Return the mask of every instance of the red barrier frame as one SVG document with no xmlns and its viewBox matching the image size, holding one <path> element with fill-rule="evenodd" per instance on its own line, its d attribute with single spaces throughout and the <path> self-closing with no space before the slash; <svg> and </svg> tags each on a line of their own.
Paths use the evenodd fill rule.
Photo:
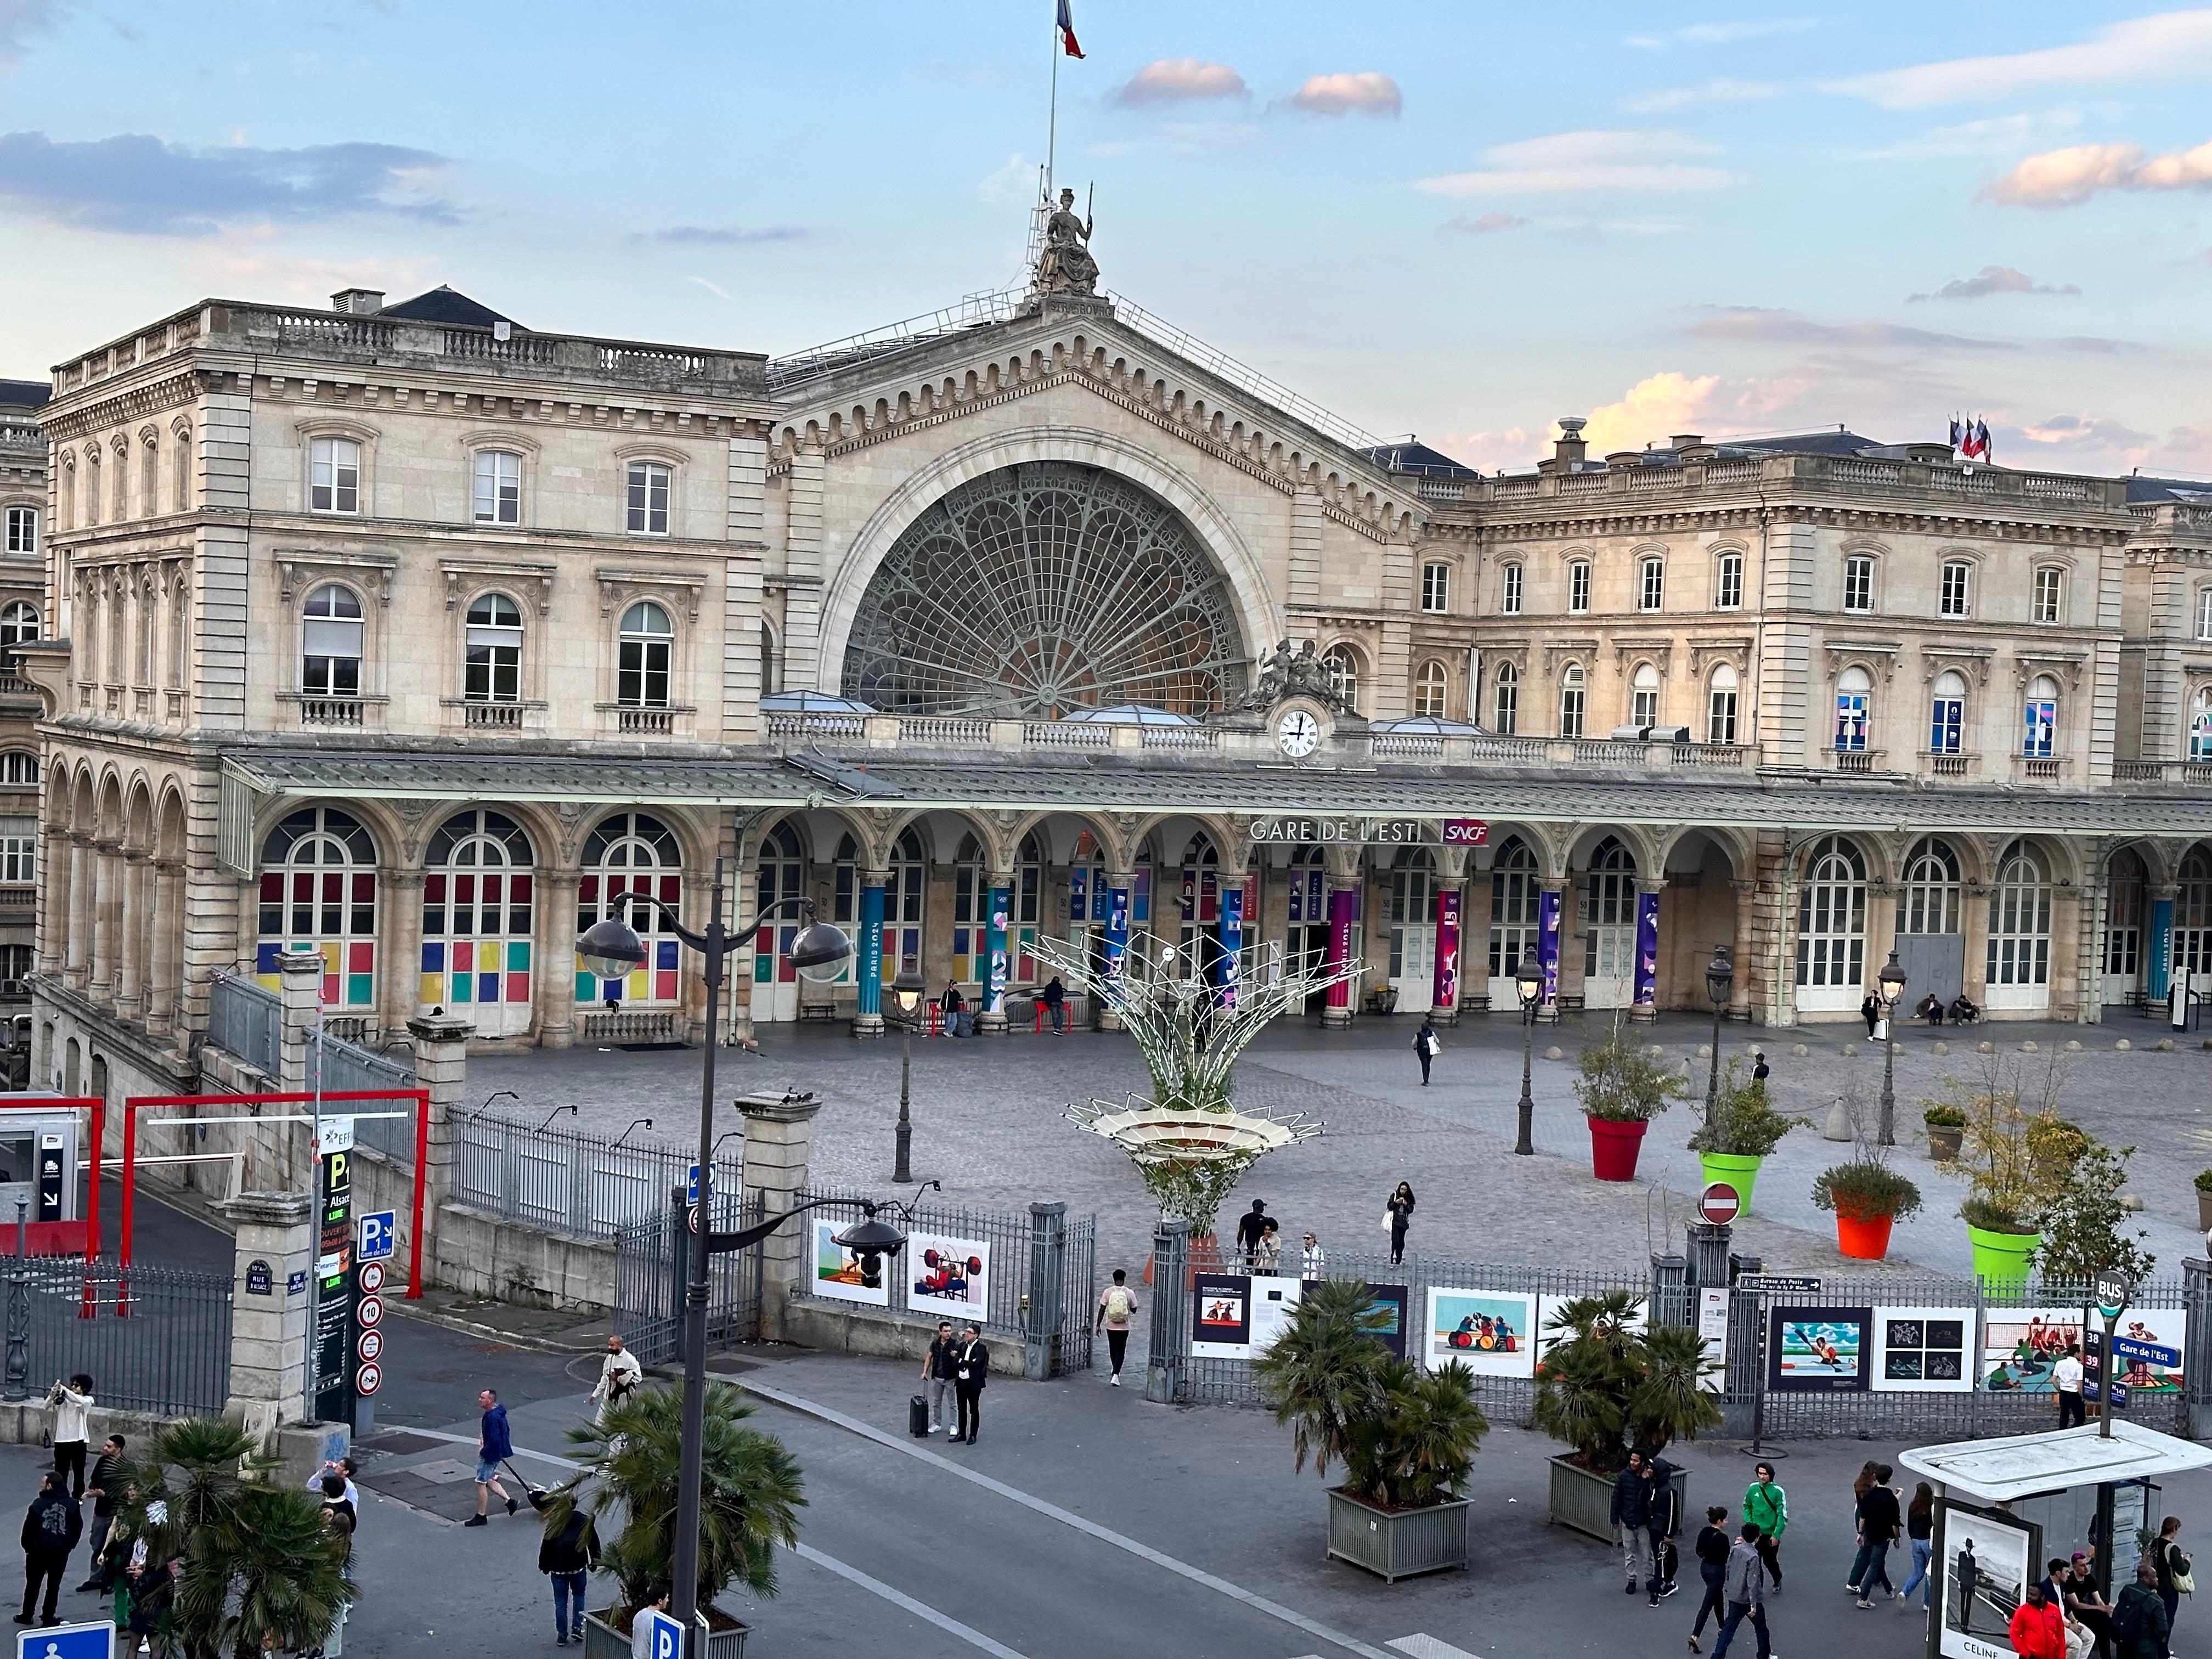
<svg viewBox="0 0 2212 1659">
<path fill-rule="evenodd" d="M 30 1237 L 39 1237 L 39 1228 L 82 1228 L 91 1252 L 96 1255 L 101 1155 L 100 1141 L 104 1131 L 106 1104 L 104 1097 L 47 1096 L 20 1099 L 0 1097 L 0 1112 L 48 1115 L 88 1109 L 91 1114 L 91 1141 L 86 1214 L 71 1222 L 27 1224 Z M 73 1242 L 50 1255 L 75 1255 L 80 1247 Z M 66 1178 L 73 1182 L 77 1171 L 72 1167 Z"/>
</svg>

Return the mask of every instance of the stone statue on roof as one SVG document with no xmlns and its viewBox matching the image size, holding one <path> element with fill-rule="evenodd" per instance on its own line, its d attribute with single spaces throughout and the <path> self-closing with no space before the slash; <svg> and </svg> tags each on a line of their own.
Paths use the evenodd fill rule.
<svg viewBox="0 0 2212 1659">
<path fill-rule="evenodd" d="M 1348 712 L 1348 705 L 1318 656 L 1316 642 L 1308 639 L 1301 646 L 1285 638 L 1279 642 L 1273 652 L 1261 659 L 1254 688 L 1244 704 L 1249 710 L 1264 711 L 1289 696 L 1303 696 L 1338 714 Z"/>
<path fill-rule="evenodd" d="M 1100 272 L 1087 247 L 1093 221 L 1078 215 L 1073 209 L 1074 192 L 1069 187 L 1060 191 L 1059 206 L 1049 214 L 1045 227 L 1044 246 L 1036 271 L 1034 286 L 1040 294 L 1095 295 Z"/>
</svg>

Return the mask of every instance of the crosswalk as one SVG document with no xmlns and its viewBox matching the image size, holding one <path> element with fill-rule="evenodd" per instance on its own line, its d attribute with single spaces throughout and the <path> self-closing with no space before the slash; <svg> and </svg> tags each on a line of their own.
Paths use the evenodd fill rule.
<svg viewBox="0 0 2212 1659">
<path fill-rule="evenodd" d="M 1384 1645 L 1410 1659 L 1478 1659 L 1478 1656 L 1425 1633 L 1415 1633 L 1385 1642 Z M 1322 1659 L 1322 1655 L 1297 1656 L 1297 1659 Z"/>
</svg>

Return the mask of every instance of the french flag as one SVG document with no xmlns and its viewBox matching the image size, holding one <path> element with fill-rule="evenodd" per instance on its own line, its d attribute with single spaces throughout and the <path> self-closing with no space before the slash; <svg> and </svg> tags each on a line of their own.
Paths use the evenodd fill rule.
<svg viewBox="0 0 2212 1659">
<path fill-rule="evenodd" d="M 1071 0 L 1056 0 L 1056 24 L 1065 55 L 1079 59 L 1084 58 L 1073 25 Z"/>
</svg>

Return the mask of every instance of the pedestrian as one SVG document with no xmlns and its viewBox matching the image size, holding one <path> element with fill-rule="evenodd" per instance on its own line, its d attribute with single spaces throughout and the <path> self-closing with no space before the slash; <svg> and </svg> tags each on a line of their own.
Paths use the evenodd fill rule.
<svg viewBox="0 0 2212 1659">
<path fill-rule="evenodd" d="M 2167 1516 L 2161 1523 L 2160 1536 L 2152 1558 L 2156 1574 L 2156 1587 L 2162 1603 L 2167 1628 L 2166 1639 L 2169 1639 L 2178 1612 L 2180 1594 L 2194 1591 L 2190 1557 L 2178 1544 L 2178 1534 L 2181 1523 L 2179 1516 Z"/>
<path fill-rule="evenodd" d="M 1060 979 L 1054 974 L 1039 994 L 1038 1001 L 1048 1012 L 1051 1029 L 1055 1035 L 1064 1035 L 1066 1022 L 1065 1006 L 1066 989 Z"/>
<path fill-rule="evenodd" d="M 321 1512 L 324 1525 L 340 1548 L 342 1571 L 349 1577 L 356 1516 L 351 1505 L 343 1501 L 343 1480 L 334 1475 L 325 1477 L 324 1486 L 326 1496 Z M 353 1602 L 341 1600 L 334 1611 L 331 1624 L 319 1648 L 319 1659 L 342 1659 L 344 1628 Z"/>
<path fill-rule="evenodd" d="M 553 1596 L 557 1645 L 583 1643 L 588 1574 L 600 1565 L 601 1547 L 592 1516 L 585 1504 L 572 1497 L 566 1512 L 557 1524 L 549 1517 L 537 1558 L 538 1571 L 549 1576 Z M 534 1510 L 544 1512 L 554 1500 L 546 1493 L 532 1489 L 528 1498 Z"/>
<path fill-rule="evenodd" d="M 631 1628 L 632 1659 L 653 1659 L 650 1622 L 642 1616 L 643 1608 L 633 1614 Z M 667 1612 L 670 1595 L 664 1595 L 652 1604 L 654 1610 Z"/>
<path fill-rule="evenodd" d="M 1401 1181 L 1387 1201 L 1383 1224 L 1389 1235 L 1392 1266 L 1401 1265 L 1406 1236 L 1415 1205 L 1414 1194 L 1407 1182 Z"/>
<path fill-rule="evenodd" d="M 1652 1564 L 1652 1577 L 1650 1586 L 1650 1605 L 1655 1607 L 1678 1590 L 1676 1550 L 1670 1540 L 1679 1529 L 1680 1514 L 1673 1479 L 1674 1467 L 1656 1450 L 1644 1458 L 1648 1497 L 1647 1529 Z"/>
<path fill-rule="evenodd" d="M 1929 1609 L 1932 1583 L 1931 1572 L 1933 1492 L 1930 1484 L 1923 1480 L 1917 1485 L 1905 1514 L 1905 1534 L 1911 1552 L 1912 1570 L 1897 1598 L 1899 1610 L 1902 1612 L 1916 1586 L 1921 1590 L 1923 1613 Z"/>
<path fill-rule="evenodd" d="M 1762 1462 L 1754 1466 L 1754 1480 L 1747 1489 L 1742 1510 L 1746 1524 L 1757 1529 L 1756 1548 L 1772 1584 L 1778 1590 L 1782 1586 L 1783 1576 L 1778 1559 L 1779 1541 L 1788 1524 L 1786 1492 L 1776 1483 L 1773 1465 Z"/>
<path fill-rule="evenodd" d="M 1094 1330 L 1103 1329 L 1108 1344 L 1110 1368 L 1109 1384 L 1119 1387 L 1130 1329 L 1138 1304 L 1135 1292 L 1127 1285 L 1126 1270 L 1118 1268 L 1113 1271 L 1111 1284 L 1102 1291 L 1094 1322 Z"/>
<path fill-rule="evenodd" d="M 174 1581 L 168 1562 L 148 1559 L 143 1540 L 122 1573 L 116 1596 L 114 1622 L 130 1635 L 137 1637 L 137 1651 L 143 1655 L 152 1653 L 152 1640 L 173 1598 Z"/>
<path fill-rule="evenodd" d="M 1433 1059 L 1441 1051 L 1441 1043 L 1430 1019 L 1425 1015 L 1413 1042 L 1420 1065 L 1422 1086 L 1428 1086 L 1431 1079 L 1431 1068 Z"/>
<path fill-rule="evenodd" d="M 1702 1652 L 1698 1638 L 1703 1632 L 1709 1613 L 1717 1625 L 1725 1621 L 1727 1609 L 1724 1590 L 1727 1564 L 1732 1544 L 1725 1527 L 1729 1514 L 1725 1506 L 1710 1506 L 1706 1511 L 1706 1523 L 1696 1538 L 1694 1548 L 1705 1590 L 1687 1644 L 1692 1653 Z"/>
<path fill-rule="evenodd" d="M 70 1556 L 83 1531 L 81 1507 L 54 1471 L 42 1474 L 40 1490 L 28 1507 L 21 1537 L 26 1559 L 26 1583 L 21 1610 L 13 1621 L 26 1626 L 34 1623 L 33 1608 L 44 1583 L 43 1625 L 57 1626 L 56 1607 Z"/>
<path fill-rule="evenodd" d="M 951 1438 L 954 1443 L 975 1443 L 980 1433 L 980 1395 L 987 1383 L 990 1354 L 980 1338 L 978 1328 L 972 1323 L 965 1327 L 955 1354 L 956 1432 Z"/>
<path fill-rule="evenodd" d="M 126 1442 L 124 1436 L 112 1435 L 104 1443 L 102 1452 L 93 1466 L 86 1487 L 86 1494 L 93 1498 L 94 1506 L 88 1550 L 87 1581 L 75 1588 L 79 1593 L 108 1589 L 101 1559 L 122 1496 L 122 1474 Z"/>
<path fill-rule="evenodd" d="M 2091 1556 L 2086 1552 L 2075 1552 L 2070 1559 L 2069 1569 L 2064 1587 L 2064 1605 L 2069 1615 L 2089 1630 L 2094 1638 L 2110 1644 L 2112 1639 L 2112 1606 L 2103 1598 Z"/>
<path fill-rule="evenodd" d="M 2057 1398 L 2060 1429 L 2085 1425 L 2084 1370 L 2079 1342 L 2069 1343 L 2064 1353 L 2053 1368 L 2053 1385 Z"/>
<path fill-rule="evenodd" d="M 926 1355 L 920 1375 L 925 1384 L 927 1415 L 925 1434 L 943 1431 L 947 1401 L 951 1393 L 955 1375 L 954 1351 L 957 1346 L 951 1320 L 940 1318 L 935 1335 Z"/>
<path fill-rule="evenodd" d="M 642 1368 L 635 1356 L 627 1352 L 623 1337 L 617 1334 L 609 1335 L 599 1376 L 587 1399 L 597 1407 L 593 1421 L 603 1424 L 609 1408 L 617 1404 L 642 1382 Z"/>
<path fill-rule="evenodd" d="M 1309 1230 L 1304 1232 L 1301 1258 L 1301 1279 L 1306 1283 L 1317 1283 L 1325 1277 L 1326 1259 L 1325 1251 L 1313 1231 Z"/>
<path fill-rule="evenodd" d="M 966 1004 L 956 981 L 949 980 L 946 989 L 939 1000 L 946 1036 L 958 1036 L 963 1035 L 962 1026 Z"/>
<path fill-rule="evenodd" d="M 1267 1219 L 1265 1200 L 1255 1199 L 1246 1213 L 1239 1218 L 1236 1237 L 1237 1246 L 1240 1258 L 1248 1267 L 1251 1260 L 1252 1251 L 1262 1234 Z"/>
<path fill-rule="evenodd" d="M 1645 1460 L 1641 1451 L 1632 1451 L 1626 1467 L 1615 1477 L 1609 1516 L 1620 1542 L 1626 1576 L 1626 1593 L 1632 1595 L 1639 1589 L 1639 1576 L 1650 1578 L 1655 1603 L 1656 1596 L 1656 1562 L 1651 1560 L 1650 1531 L 1652 1490 Z"/>
<path fill-rule="evenodd" d="M 2026 1587 L 2022 1605 L 2013 1613 L 2008 1628 L 2008 1638 L 2019 1659 L 2066 1659 L 2063 1625 L 2058 1609 L 2046 1601 L 2043 1583 L 2035 1581 Z"/>
<path fill-rule="evenodd" d="M 2113 1659 L 2166 1659 L 2171 1638 L 2172 1623 L 2160 1569 L 2153 1560 L 2138 1564 L 2135 1582 L 2121 1591 L 2112 1610 Z"/>
<path fill-rule="evenodd" d="M 475 1474 L 477 1493 L 477 1514 L 464 1523 L 467 1528 L 488 1525 L 487 1514 L 490 1496 L 495 1493 L 502 1500 L 510 1516 L 520 1507 L 518 1500 L 508 1495 L 498 1478 L 499 1465 L 512 1455 L 512 1443 L 506 1407 L 499 1403 L 495 1391 L 489 1389 L 480 1391 L 479 1404 L 482 1408 L 477 1465 Z"/>
<path fill-rule="evenodd" d="M 1264 1223 L 1261 1237 L 1252 1250 L 1251 1268 L 1255 1274 L 1273 1276 L 1280 1272 L 1281 1246 L 1278 1224 L 1272 1217 Z"/>
<path fill-rule="evenodd" d="M 354 1510 L 356 1526 L 358 1522 L 359 1494 L 356 1482 L 358 1468 L 357 1462 L 349 1455 L 335 1461 L 325 1461 L 319 1470 L 305 1483 L 308 1490 L 322 1493 L 324 1477 L 335 1475 L 341 1479 L 343 1499 Z"/>
<path fill-rule="evenodd" d="M 1899 1597 L 1887 1571 L 1887 1552 L 1903 1528 L 1897 1493 L 1887 1483 L 1893 1472 L 1890 1465 L 1876 1466 L 1875 1480 L 1858 1498 L 1856 1516 L 1860 1544 L 1859 1556 L 1854 1564 L 1853 1579 L 1860 1608 L 1871 1608 L 1876 1581 L 1893 1600 Z"/>
<path fill-rule="evenodd" d="M 1866 994 L 1860 1011 L 1866 1025 L 1868 1036 L 1870 1040 L 1875 1036 L 1881 1016 L 1881 1005 L 1876 994 L 1870 989 Z"/>
<path fill-rule="evenodd" d="M 56 1381 L 46 1400 L 55 1413 L 52 1428 L 53 1467 L 69 1486 L 73 1497 L 81 1498 L 84 1490 L 88 1448 L 88 1413 L 94 1405 L 93 1377 L 80 1371 L 65 1382 Z"/>
<path fill-rule="evenodd" d="M 1738 1542 L 1731 1547 L 1726 1565 L 1723 1589 L 1729 1610 L 1722 1623 L 1713 1659 L 1723 1659 L 1738 1627 L 1748 1617 L 1753 1627 L 1757 1641 L 1757 1659 L 1773 1659 L 1770 1637 L 1764 1614 L 1764 1557 L 1759 1547 L 1762 1536 L 1758 1526 L 1747 1523 L 1742 1528 Z"/>
<path fill-rule="evenodd" d="M 343 1475 L 334 1473 L 323 1475 L 318 1484 L 322 1509 L 341 1512 L 345 1519 L 349 1540 L 357 1528 L 358 1514 L 356 1503 L 349 1495 L 350 1484 Z"/>
<path fill-rule="evenodd" d="M 1764 1085 L 1770 1076 L 1770 1068 L 1763 1051 L 1753 1050 L 1754 1064 L 1751 1073 L 1753 1082 Z"/>
</svg>

